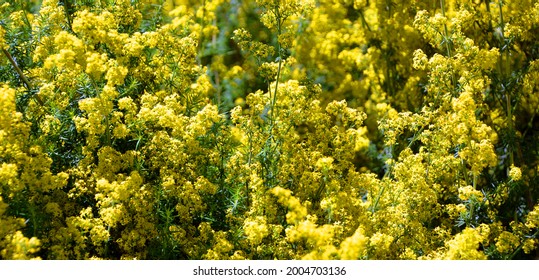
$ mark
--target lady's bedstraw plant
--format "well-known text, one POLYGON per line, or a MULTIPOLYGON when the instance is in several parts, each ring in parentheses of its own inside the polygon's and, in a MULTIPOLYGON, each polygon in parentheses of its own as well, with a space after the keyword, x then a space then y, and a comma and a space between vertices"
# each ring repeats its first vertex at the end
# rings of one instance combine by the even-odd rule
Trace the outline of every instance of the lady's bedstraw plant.
POLYGON ((539 234, 539 163, 538 150, 539 4, 531 1, 280 0, 257 1, 125 0, 110 1, 86 0, 0 1, 0 259, 473 259, 536 259, 539 234))
POLYGON ((256 1, 262 10, 260 18, 261 22, 274 34, 276 47, 266 44, 260 42, 252 41, 251 35, 244 29, 239 29, 234 32, 234 38, 242 49, 249 52, 256 60, 258 65, 260 74, 267 84, 268 98, 268 104, 265 105, 264 111, 260 113, 262 118, 268 124, 263 126, 267 128, 262 137, 266 139, 264 146, 258 155, 263 169, 263 176, 265 184, 270 188, 276 186, 276 181, 279 170, 276 168, 280 157, 281 143, 280 139, 274 136, 274 130, 277 125, 278 120, 277 115, 277 96, 279 92, 279 85, 288 49, 293 46, 291 44, 291 39, 295 31, 294 17, 298 18, 305 14, 310 9, 313 4, 309 1, 256 1))

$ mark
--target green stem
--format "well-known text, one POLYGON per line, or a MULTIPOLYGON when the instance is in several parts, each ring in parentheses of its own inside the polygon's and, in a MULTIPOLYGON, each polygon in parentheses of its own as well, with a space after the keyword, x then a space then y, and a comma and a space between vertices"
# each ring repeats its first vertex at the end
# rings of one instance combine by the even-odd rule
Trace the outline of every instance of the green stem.
MULTIPOLYGON (((448 29, 446 24, 444 24, 444 34, 445 40, 446 50, 448 57, 451 57, 451 50, 448 38, 448 33, 449 35, 448 29)), ((444 0, 441 0, 441 6, 442 16, 445 17, 445 11, 444 4, 444 0)))
MULTIPOLYGON (((503 1, 499 0, 498 2, 500 22, 501 49, 503 53, 499 60, 500 68, 500 72, 502 79, 502 84, 506 84, 505 83, 505 79, 509 76, 510 69, 509 60, 509 53, 508 46, 506 46, 505 29, 505 24, 503 14, 503 1), (505 55, 505 59, 503 58, 505 55)), ((512 104, 510 90, 504 85, 503 90, 505 94, 507 115, 507 118, 509 133, 513 134, 513 119, 512 104)), ((513 149, 510 145, 508 150, 509 154, 509 166, 514 165, 514 158, 513 149)), ((510 167, 508 167, 508 173, 510 167)))
MULTIPOLYGON (((384 55, 384 57, 386 64, 386 75, 387 89, 389 96, 394 96, 395 94, 395 89, 394 91, 392 72, 391 70, 392 64, 390 59, 392 47, 391 40, 391 34, 389 34, 389 28, 386 28, 385 32, 387 47, 387 49, 384 55)), ((392 15, 391 2, 387 0, 386 0, 387 14, 387 18, 390 19, 392 15)))
MULTIPOLYGON (((450 39, 449 38, 449 32, 446 24, 444 24, 444 43, 446 47, 447 57, 450 59, 452 56, 450 39)), ((451 80, 453 88, 456 87, 456 79, 453 71, 451 68, 451 80)), ((442 16, 445 17, 445 5, 444 0, 440 0, 440 4, 442 13, 442 16)))
POLYGON ((32 84, 31 83, 23 73, 22 71, 14 59, 11 55, 6 49, 2 49, 2 50, 4 54, 8 59, 21 79, 27 88, 27 89, 31 89, 32 88, 32 84))
MULTIPOLYGON (((248 165, 250 171, 251 169, 252 158, 253 150, 253 133, 252 131, 248 131, 249 146, 248 149, 249 149, 248 154, 248 165)), ((249 185, 250 178, 247 178, 246 182, 245 183, 245 191, 246 203, 247 207, 250 207, 249 185)))
POLYGON ((72 31, 72 19, 71 12, 72 6, 69 0, 63 0, 64 13, 65 13, 68 26, 70 31, 72 31))
POLYGON ((272 101, 271 102, 271 116, 270 120, 271 122, 270 129, 270 133, 273 128, 275 123, 276 99, 277 96, 280 77, 282 66, 281 45, 279 42, 279 36, 281 35, 282 29, 282 23, 278 7, 276 7, 275 10, 275 14, 277 21, 277 36, 278 60, 278 68, 276 77, 275 88, 272 101))
MULTIPOLYGON (((490 15, 490 0, 484 0, 486 7, 487 14, 490 15)), ((489 20, 489 29, 487 30, 492 31, 493 29, 492 20, 489 20)))
POLYGON ((379 201, 385 190, 385 188, 387 184, 384 184, 381 188, 375 200, 375 202, 371 210, 374 215, 374 211, 375 213, 377 208, 378 207, 379 201))
MULTIPOLYGON (((21 13, 23 14, 23 20, 27 26, 27 27, 31 29, 32 27, 32 26, 29 20, 26 12, 21 13)), ((23 4, 23 1, 17 1, 20 3, 18 3, 21 9, 26 10, 26 8, 23 4)))
POLYGON ((475 199, 471 199, 473 200, 469 202, 469 206, 470 208, 468 225, 467 225, 468 227, 473 226, 473 222, 475 213, 475 199))
POLYGON ((363 10, 360 10, 359 12, 362 23, 364 27, 366 27, 369 32, 371 32, 371 29, 364 15, 363 10))
POLYGON ((29 209, 31 217, 32 227, 32 234, 34 237, 38 235, 37 234, 38 230, 37 231, 38 226, 36 214, 35 210, 33 205, 30 205, 29 209))
MULTIPOLYGON (((17 63, 11 55, 6 49, 1 49, 4 54, 8 59, 15 70, 25 85, 28 90, 32 90, 33 86, 32 84, 24 74, 21 69, 18 65, 17 63)), ((43 106, 44 104, 39 95, 34 95, 39 105, 43 106)))

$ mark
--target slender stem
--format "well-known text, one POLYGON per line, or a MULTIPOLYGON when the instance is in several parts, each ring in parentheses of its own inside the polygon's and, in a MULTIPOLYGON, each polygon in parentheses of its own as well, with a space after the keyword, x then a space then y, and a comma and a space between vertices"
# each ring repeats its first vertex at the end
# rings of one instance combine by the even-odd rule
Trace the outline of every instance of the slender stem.
MULTIPOLYGON (((281 69, 282 67, 282 59, 279 55, 279 61, 277 75, 275 86, 275 89, 271 106, 271 119, 272 125, 271 127, 273 128, 275 114, 276 108, 276 97, 277 95, 279 82, 281 69)), ((279 50, 280 52, 280 48, 279 46, 279 50)))
MULTIPOLYGON (((386 50, 384 54, 384 58, 386 63, 386 75, 387 91, 390 97, 396 94, 395 86, 395 82, 393 76, 394 72, 396 72, 396 68, 394 68, 394 64, 391 61, 391 59, 393 48, 391 41, 392 36, 391 32, 389 28, 385 28, 386 50)), ((387 0, 386 1, 387 20, 392 17, 392 5, 391 1, 387 0)))
MULTIPOLYGON (((486 9, 489 16, 490 14, 490 0, 484 0, 486 7, 486 9)), ((493 30, 492 21, 493 20, 489 20, 489 29, 487 30, 491 31, 493 30)))
MULTIPOLYGON (((28 90, 32 90, 33 86, 32 84, 24 74, 19 66, 12 56, 6 49, 1 49, 4 54, 8 59, 15 70, 25 85, 28 90)), ((34 95, 39 105, 43 106, 44 104, 39 95, 34 95)))
MULTIPOLYGON (((509 60, 509 51, 506 45, 505 30, 505 25, 503 15, 503 1, 499 0, 498 2, 500 22, 501 49, 503 53, 500 57, 500 70, 502 78, 502 84, 505 84, 505 79, 508 77, 510 69, 509 60), (505 55, 505 59, 503 58, 505 55)), ((505 94, 507 115, 507 119, 509 131, 509 133, 513 134, 513 115, 511 102, 511 93, 509 89, 504 85, 503 86, 503 90, 505 94)), ((513 148, 509 145, 509 166, 514 165, 514 159, 513 148)), ((510 167, 508 167, 508 173, 510 167)))
MULTIPOLYGON (((248 131, 249 146, 248 149, 249 149, 248 154, 248 164, 249 170, 251 170, 251 166, 253 150, 253 133, 252 131, 248 131)), ((247 178, 245 184, 245 190, 246 204, 248 208, 250 205, 250 201, 249 186, 250 178, 247 178)))
POLYGON ((371 212, 374 214, 376 211, 378 207, 379 202, 383 194, 388 183, 386 182, 381 188, 376 198, 375 199, 374 205, 372 207, 371 212))
POLYGON ((14 59, 8 51, 4 49, 2 49, 2 50, 4 54, 8 59, 23 82, 28 89, 32 89, 32 85, 25 75, 24 75, 22 71, 14 59))
POLYGON ((366 27, 369 32, 371 32, 371 29, 364 15, 363 10, 360 10, 359 12, 362 23, 364 27, 366 27))
POLYGON ((218 71, 214 71, 216 89, 216 96, 217 102, 218 110, 220 113, 222 108, 221 103, 221 96, 222 92, 221 88, 219 75, 218 71))
POLYGON ((276 77, 275 88, 272 101, 271 102, 271 115, 270 122, 271 120, 270 130, 272 130, 274 126, 275 120, 276 103, 279 83, 282 66, 282 59, 283 61, 281 54, 282 50, 281 49, 281 45, 279 41, 279 36, 281 35, 282 29, 282 23, 281 18, 278 7, 276 7, 275 10, 275 14, 277 21, 277 48, 278 54, 277 52, 278 58, 278 68, 276 77))
POLYGON ((72 21, 71 10, 72 6, 69 0, 63 0, 64 14, 65 12, 67 22, 68 24, 69 29, 72 31, 72 21))
POLYGON ((465 184, 468 185, 469 180, 468 173, 466 169, 466 165, 463 159, 462 158, 460 162, 461 164, 461 168, 464 176, 465 184))
POLYGON ((504 34, 504 27, 503 10, 503 1, 501 0, 498 3, 499 8, 500 24, 502 40, 503 38, 505 41, 504 34))
MULTIPOLYGON (((450 59, 452 56, 450 39, 449 38, 449 32, 447 26, 448 25, 444 23, 444 43, 446 47, 446 50, 448 58, 450 59)), ((453 71, 451 68, 451 80, 453 87, 456 87, 456 79, 453 71)), ((445 5, 444 0, 440 0, 441 10, 442 12, 442 16, 445 17, 445 5)))
POLYGON ((466 226, 473 226, 473 221, 475 213, 475 203, 476 205, 475 199, 474 199, 469 202, 469 204, 470 208, 468 225, 466 226))
MULTIPOLYGON (((23 14, 23 20, 27 26, 27 27, 31 29, 32 28, 31 24, 29 20, 26 12, 21 13, 23 14)), ((22 1, 17 1, 21 3, 18 3, 20 7, 24 10, 26 10, 26 6, 25 8, 22 2, 22 1)))
MULTIPOLYGON (((448 38, 448 33, 449 35, 448 29, 446 24, 444 24, 444 32, 446 49, 448 57, 451 57, 451 50, 448 38)), ((442 16, 445 17, 445 11, 444 4, 444 0, 441 0, 441 6, 442 16)))

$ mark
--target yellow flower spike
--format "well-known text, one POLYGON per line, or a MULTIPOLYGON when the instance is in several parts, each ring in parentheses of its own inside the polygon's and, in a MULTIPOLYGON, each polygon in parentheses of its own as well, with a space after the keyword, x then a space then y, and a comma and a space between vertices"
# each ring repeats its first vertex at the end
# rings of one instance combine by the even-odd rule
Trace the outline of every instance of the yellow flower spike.
POLYGON ((509 177, 512 181, 517 182, 521 180, 522 178, 522 173, 520 168, 513 165, 510 168, 509 173, 509 177))
POLYGON ((413 56, 413 67, 418 70, 422 70, 426 69, 428 63, 428 59, 425 53, 420 49, 418 49, 414 51, 413 56))

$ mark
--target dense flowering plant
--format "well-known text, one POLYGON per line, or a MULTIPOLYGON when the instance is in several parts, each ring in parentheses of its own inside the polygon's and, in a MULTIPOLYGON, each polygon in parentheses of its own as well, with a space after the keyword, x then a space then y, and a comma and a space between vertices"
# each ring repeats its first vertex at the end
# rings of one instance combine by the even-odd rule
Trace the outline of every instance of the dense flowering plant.
POLYGON ((531 259, 539 257, 539 126, 539 2, 521 1, 442 0, 438 1, 363 0, 258 0, 254 1, 194 0, 0 0, 0 259, 531 259))

